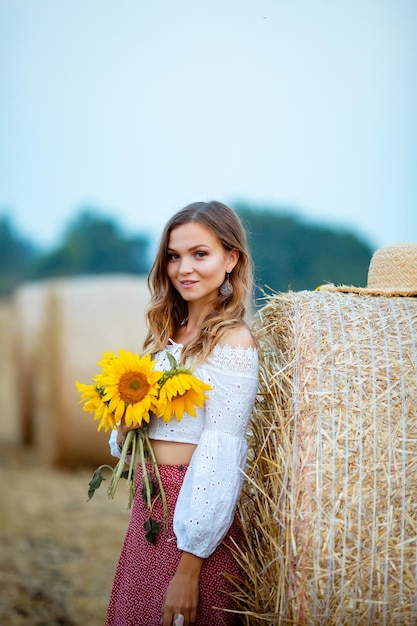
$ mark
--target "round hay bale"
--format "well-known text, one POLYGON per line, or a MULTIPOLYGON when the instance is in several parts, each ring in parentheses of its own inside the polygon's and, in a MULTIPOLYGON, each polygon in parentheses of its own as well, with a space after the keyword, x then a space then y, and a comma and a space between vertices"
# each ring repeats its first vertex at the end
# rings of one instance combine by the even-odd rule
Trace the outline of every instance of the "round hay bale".
POLYGON ((19 325, 22 329, 18 334, 19 353, 18 368, 18 378, 28 380, 27 393, 22 397, 21 414, 25 428, 33 433, 33 442, 40 452, 41 457, 46 463, 73 466, 83 464, 94 465, 116 461, 110 456, 108 444, 109 432, 97 431, 97 423, 91 414, 83 411, 75 383, 76 379, 88 384, 99 369, 97 363, 106 349, 116 352, 120 348, 140 353, 146 332, 144 312, 149 298, 146 278, 116 275, 56 280, 23 286, 16 297, 19 325), (36 306, 28 306, 32 301, 36 306))
POLYGON ((13 365, 15 361, 14 330, 13 308, 10 299, 0 299, 0 369, 1 373, 0 380, 0 431, 1 439, 9 442, 17 440, 18 434, 18 422, 17 399, 18 395, 15 383, 13 365))
POLYGON ((248 588, 240 593, 242 606, 251 616, 249 624, 370 625, 417 624, 417 299, 308 291, 270 296, 259 313, 256 330, 261 347, 261 384, 252 422, 250 448, 252 452, 247 471, 246 495, 241 502, 247 541, 247 553, 239 554, 248 576, 248 588))
POLYGON ((37 372, 34 366, 37 352, 39 350, 40 334, 43 321, 45 301, 49 288, 49 282, 26 283, 17 289, 12 297, 13 323, 12 333, 15 345, 14 358, 10 363, 10 369, 15 380, 18 420, 18 439, 25 444, 32 444, 34 439, 33 425, 34 399, 35 387, 34 382, 37 372))

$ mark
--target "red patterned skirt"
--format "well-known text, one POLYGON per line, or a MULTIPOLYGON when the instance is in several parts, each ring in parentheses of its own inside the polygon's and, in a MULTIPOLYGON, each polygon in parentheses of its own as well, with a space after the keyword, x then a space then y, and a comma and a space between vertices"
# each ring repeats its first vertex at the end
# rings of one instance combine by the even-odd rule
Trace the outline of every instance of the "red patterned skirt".
MULTIPOLYGON (((147 542, 143 525, 149 514, 141 495, 142 476, 139 466, 137 479, 139 484, 133 504, 131 516, 115 575, 107 615, 106 626, 160 626, 161 621, 163 597, 170 581, 175 573, 181 554, 177 547, 176 540, 173 530, 173 515, 177 499, 187 468, 183 466, 160 465, 159 469, 167 498, 169 513, 169 526, 166 534, 161 529, 155 546, 147 542)), ((239 623, 239 616, 220 609, 237 609, 236 604, 228 594, 237 589, 225 578, 224 573, 234 577, 242 577, 242 571, 229 549, 231 536, 239 544, 242 537, 237 515, 225 540, 204 562, 200 577, 200 593, 196 626, 235 626, 239 623), (220 607, 218 611, 212 607, 220 607)), ((152 517, 159 522, 163 520, 162 498, 158 498, 152 511, 152 517)))

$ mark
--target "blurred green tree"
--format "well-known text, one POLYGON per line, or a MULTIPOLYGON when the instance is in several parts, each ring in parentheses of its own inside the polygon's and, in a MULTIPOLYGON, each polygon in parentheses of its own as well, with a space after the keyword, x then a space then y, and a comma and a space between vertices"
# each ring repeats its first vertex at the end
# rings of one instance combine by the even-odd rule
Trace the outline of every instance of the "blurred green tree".
POLYGON ((0 296, 7 296, 12 292, 16 285, 29 278, 34 263, 37 257, 37 252, 32 244, 31 244, 17 234, 10 216, 6 214, 0 216, 0 296))
POLYGON ((39 278, 62 276, 71 276, 85 274, 123 273, 144 274, 149 270, 148 251, 149 242, 147 236, 139 235, 128 237, 122 234, 115 220, 99 216, 94 209, 88 207, 83 209, 73 222, 67 228, 61 245, 51 252, 40 258, 34 273, 34 277, 39 278))
POLYGON ((255 266, 255 278, 259 296, 260 291, 270 288, 275 291, 302 290, 314 290, 318 285, 328 282, 361 286, 366 285, 369 262, 373 252, 369 245, 350 232, 307 223, 288 211, 249 206, 238 202, 234 207, 239 214, 248 232, 248 238, 255 266))

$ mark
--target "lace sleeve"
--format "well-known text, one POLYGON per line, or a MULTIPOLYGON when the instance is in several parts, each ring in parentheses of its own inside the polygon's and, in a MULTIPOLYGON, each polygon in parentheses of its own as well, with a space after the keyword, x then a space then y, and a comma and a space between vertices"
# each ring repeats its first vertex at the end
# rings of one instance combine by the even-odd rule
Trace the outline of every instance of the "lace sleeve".
POLYGON ((210 555, 224 538, 232 522, 237 502, 241 491, 247 451, 246 429, 258 388, 256 351, 231 348, 219 348, 198 372, 213 388, 205 405, 205 422, 204 429, 184 479, 177 503, 174 516, 174 530, 176 534, 178 548, 204 558, 210 555))
POLYGON ((109 440, 109 444, 110 450, 111 455, 117 458, 120 458, 121 454, 121 452, 117 442, 117 436, 118 432, 117 429, 112 429, 109 440))

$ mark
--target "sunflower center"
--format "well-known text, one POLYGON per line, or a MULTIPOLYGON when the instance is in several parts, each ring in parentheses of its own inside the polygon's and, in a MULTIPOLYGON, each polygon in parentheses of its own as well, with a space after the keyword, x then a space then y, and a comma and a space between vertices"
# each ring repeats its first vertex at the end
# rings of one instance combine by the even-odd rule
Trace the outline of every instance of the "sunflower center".
POLYGON ((146 375, 142 374, 143 373, 132 371, 134 372, 127 372, 122 375, 119 382, 119 391, 121 399, 128 404, 134 404, 141 401, 148 394, 150 387, 146 375))

